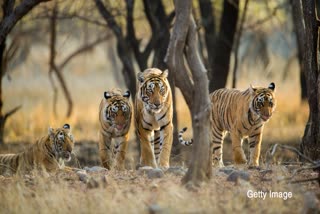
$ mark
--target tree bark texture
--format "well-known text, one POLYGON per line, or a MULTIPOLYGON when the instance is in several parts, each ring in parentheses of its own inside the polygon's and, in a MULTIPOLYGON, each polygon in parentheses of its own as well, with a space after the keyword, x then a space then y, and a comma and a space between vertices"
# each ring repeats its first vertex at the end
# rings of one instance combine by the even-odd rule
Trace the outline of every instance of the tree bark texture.
POLYGON ((296 35, 297 45, 297 55, 300 68, 300 78, 301 98, 303 100, 307 100, 307 88, 305 75, 303 58, 303 54, 305 51, 306 40, 305 29, 303 18, 302 5, 300 0, 291 0, 292 12, 293 27, 296 35))
POLYGON ((196 185, 209 179, 211 175, 210 134, 211 105, 209 99, 208 80, 206 70, 199 55, 198 48, 197 35, 195 22, 191 13, 191 0, 176 0, 175 3, 176 18, 171 36, 166 58, 166 59, 170 72, 174 73, 176 84, 181 90, 192 113, 192 120, 194 144, 191 160, 188 171, 182 181, 184 183, 192 184, 196 185), (184 62, 184 52, 188 67, 191 73, 188 73, 186 65, 184 62), (181 81, 182 77, 185 81, 181 81))
POLYGON ((305 36, 306 40, 305 49, 303 56, 303 65, 306 76, 309 108, 309 118, 305 128, 305 130, 301 145, 301 149, 304 154, 314 160, 320 160, 320 80, 318 60, 318 34, 319 22, 316 17, 315 8, 315 0, 306 0, 302 2, 303 14, 305 25, 305 36))

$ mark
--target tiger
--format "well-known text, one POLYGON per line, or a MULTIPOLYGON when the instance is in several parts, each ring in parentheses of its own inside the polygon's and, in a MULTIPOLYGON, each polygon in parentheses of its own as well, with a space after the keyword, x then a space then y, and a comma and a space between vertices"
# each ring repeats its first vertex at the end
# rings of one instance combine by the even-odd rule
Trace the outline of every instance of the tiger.
POLYGON ((212 105, 212 141, 211 146, 213 157, 212 162, 214 166, 224 166, 222 159, 223 140, 227 132, 230 132, 232 142, 233 158, 236 164, 243 164, 248 163, 242 147, 242 142, 244 138, 248 138, 250 156, 248 165, 252 167, 259 167, 259 161, 263 130, 265 123, 268 122, 276 108, 275 85, 273 82, 269 84, 268 88, 260 87, 255 87, 251 85, 248 89, 241 91, 234 89, 219 89, 210 94, 210 98, 212 105))
POLYGON ((119 89, 112 89, 112 90, 104 92, 104 96, 100 102, 99 111, 99 120, 100 124, 99 139, 99 152, 100 160, 103 166, 109 170, 113 168, 117 170, 123 170, 125 167, 125 158, 128 147, 128 139, 129 135, 128 132, 130 128, 131 123, 132 111, 132 106, 130 100, 130 93, 131 92, 127 91, 122 94, 122 91, 119 89), (112 139, 116 142, 112 145, 112 139))
POLYGON ((33 170, 41 169, 47 172, 53 172, 59 169, 64 166, 64 162, 69 162, 71 159, 71 155, 73 150, 74 144, 74 140, 73 136, 71 132, 71 128, 69 124, 65 124, 62 128, 58 128, 54 129, 49 127, 47 135, 43 137, 38 140, 27 149, 21 153, 15 154, 0 154, 0 175, 11 176, 15 174, 22 175, 26 173, 29 173, 33 170))
POLYGON ((135 102, 135 122, 137 135, 140 140, 140 148, 141 152, 140 157, 140 162, 139 166, 149 166, 155 168, 159 167, 162 168, 169 168, 170 164, 169 162, 173 139, 173 127, 172 120, 173 116, 172 93, 168 79, 168 70, 162 71, 156 68, 149 68, 137 74, 137 80, 138 80, 136 97, 135 102))
POLYGON ((183 138, 183 134, 187 129, 187 127, 184 127, 183 129, 179 131, 178 137, 178 141, 181 142, 179 143, 185 146, 191 146, 193 143, 193 139, 192 139, 189 141, 184 140, 183 138))

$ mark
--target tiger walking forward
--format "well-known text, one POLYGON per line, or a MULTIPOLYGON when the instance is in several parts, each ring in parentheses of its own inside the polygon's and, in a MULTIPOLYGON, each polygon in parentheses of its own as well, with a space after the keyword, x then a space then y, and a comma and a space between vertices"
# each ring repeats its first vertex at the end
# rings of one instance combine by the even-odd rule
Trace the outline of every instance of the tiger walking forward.
POLYGON ((64 166, 64 162, 67 162, 71 160, 71 155, 74 145, 74 141, 73 136, 71 132, 71 128, 69 124, 65 124, 62 128, 52 129, 54 128, 49 128, 49 133, 45 136, 40 139, 34 144, 24 151, 20 153, 16 154, 4 154, 0 155, 0 175, 10 176, 17 173, 18 174, 28 173, 35 169, 44 170, 48 172, 52 172, 59 169, 64 166))
POLYGON ((125 168, 124 164, 128 147, 128 143, 129 131, 131 123, 132 111, 132 106, 129 99, 130 97, 130 92, 128 91, 122 94, 121 89, 114 89, 103 93, 104 97, 101 101, 99 108, 99 120, 100 124, 99 139, 99 154, 102 165, 106 168, 110 170, 114 166, 115 169, 122 170, 125 168), (116 142, 112 145, 112 139, 116 142))
POLYGON ((243 164, 247 162, 246 157, 242 148, 242 142, 244 138, 249 138, 249 151, 250 155, 249 164, 251 166, 259 166, 259 161, 262 136, 264 125, 271 117, 274 111, 276 106, 275 87, 275 83, 270 83, 268 88, 250 86, 246 91, 241 91, 234 89, 219 89, 210 94, 210 98, 212 103, 212 141, 211 148, 213 152, 213 165, 223 166, 222 155, 223 142, 226 132, 230 132, 232 142, 233 156, 235 163, 239 164, 243 164))
POLYGON ((172 119, 173 115, 172 94, 170 86, 167 78, 168 74, 168 70, 162 71, 156 68, 150 68, 138 73, 138 88, 135 103, 135 121, 137 134, 140 139, 141 156, 140 157, 140 166, 146 166, 168 168, 173 138, 173 130, 172 119))

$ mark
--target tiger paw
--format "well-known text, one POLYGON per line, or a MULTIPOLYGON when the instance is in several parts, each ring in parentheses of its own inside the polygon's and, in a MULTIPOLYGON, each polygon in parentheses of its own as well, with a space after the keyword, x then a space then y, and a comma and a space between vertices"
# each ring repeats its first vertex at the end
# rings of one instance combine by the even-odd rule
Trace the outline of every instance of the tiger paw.
POLYGON ((246 157, 242 149, 240 150, 235 150, 234 153, 234 160, 236 164, 246 164, 247 162, 246 157))
POLYGON ((250 162, 252 161, 250 161, 248 165, 249 165, 249 169, 252 168, 250 169, 259 168, 259 162, 257 161, 250 162))
POLYGON ((223 161, 219 160, 221 161, 217 160, 214 160, 212 163, 212 167, 219 168, 220 168, 224 167, 223 161))

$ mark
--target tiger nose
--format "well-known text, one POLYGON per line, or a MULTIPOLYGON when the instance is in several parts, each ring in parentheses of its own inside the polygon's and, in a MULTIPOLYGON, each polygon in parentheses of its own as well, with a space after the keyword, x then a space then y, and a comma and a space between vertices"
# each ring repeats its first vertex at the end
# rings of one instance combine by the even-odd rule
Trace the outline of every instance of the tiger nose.
POLYGON ((154 103, 155 106, 158 107, 161 105, 160 102, 158 102, 154 103))

